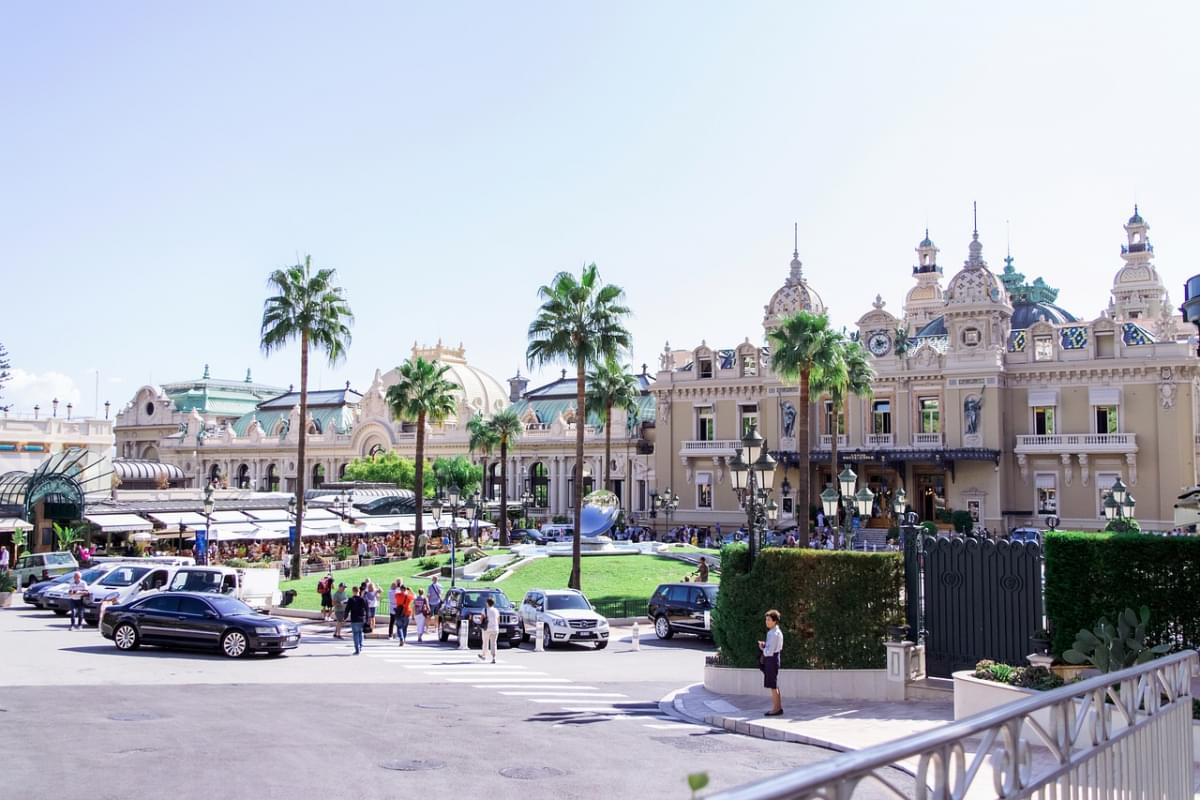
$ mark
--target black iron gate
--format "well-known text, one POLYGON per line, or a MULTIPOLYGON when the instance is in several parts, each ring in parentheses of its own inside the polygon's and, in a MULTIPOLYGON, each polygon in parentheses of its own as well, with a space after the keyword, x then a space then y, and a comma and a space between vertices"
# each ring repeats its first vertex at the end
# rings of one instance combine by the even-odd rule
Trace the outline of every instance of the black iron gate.
POLYGON ((1042 624, 1042 554, 1037 543, 923 537, 921 554, 914 546, 906 548, 906 585, 909 595, 909 623, 914 633, 924 627, 927 674, 947 678, 953 671, 972 668, 982 658, 1020 666, 1031 651, 1030 637, 1042 624))

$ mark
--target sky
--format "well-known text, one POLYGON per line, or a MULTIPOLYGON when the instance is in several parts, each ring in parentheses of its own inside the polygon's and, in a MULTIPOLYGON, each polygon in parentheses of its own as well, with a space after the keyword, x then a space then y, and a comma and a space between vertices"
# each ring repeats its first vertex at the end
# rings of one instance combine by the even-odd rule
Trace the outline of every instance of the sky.
POLYGON ((975 200, 985 257, 997 272, 1009 245, 1018 269, 1060 288, 1059 305, 1088 320, 1104 309, 1134 201, 1150 224, 1159 269, 1177 304, 1186 278, 1200 271, 1198 129, 1199 50, 1193 44, 1200 6, 1188 3, 882 3, 551 2, 426 4, 11 2, 0 5, 0 341, 10 353, 14 375, 0 399, 22 414, 57 397, 89 415, 107 400, 120 408, 143 385, 212 376, 286 386, 298 381, 298 348, 263 357, 258 334, 268 272, 311 254, 315 265, 334 267, 356 316, 349 356, 336 366, 315 361, 312 386, 366 388, 375 372, 407 359, 414 341, 465 345, 469 361, 502 381, 521 368, 539 285, 590 262, 627 293, 634 346, 625 362, 656 370, 661 349, 760 341, 763 306, 787 275, 796 223, 805 276, 826 303, 835 326, 852 326, 879 293, 898 315, 927 225, 948 280, 966 257, 975 200))

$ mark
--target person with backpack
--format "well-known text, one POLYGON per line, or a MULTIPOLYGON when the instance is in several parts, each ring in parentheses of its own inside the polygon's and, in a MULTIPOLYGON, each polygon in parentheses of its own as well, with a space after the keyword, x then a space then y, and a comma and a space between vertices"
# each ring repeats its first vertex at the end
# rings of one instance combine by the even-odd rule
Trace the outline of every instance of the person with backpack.
POLYGON ((426 626, 426 620, 429 613, 429 605, 423 589, 418 589, 416 598, 413 601, 413 611, 415 616, 417 636, 418 643, 422 641, 426 626))
POLYGON ((412 613, 414 596, 402 581, 396 592, 397 634, 400 646, 404 646, 406 640, 407 630, 412 613))

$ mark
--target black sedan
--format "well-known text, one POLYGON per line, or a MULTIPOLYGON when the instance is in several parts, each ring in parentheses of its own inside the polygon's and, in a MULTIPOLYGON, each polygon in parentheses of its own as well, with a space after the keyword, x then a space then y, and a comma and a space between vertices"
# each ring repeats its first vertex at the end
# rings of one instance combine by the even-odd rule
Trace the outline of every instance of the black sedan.
POLYGON ((245 656, 253 652, 265 652, 274 657, 298 646, 300 639, 299 627, 291 622, 256 612, 239 600, 225 596, 187 592, 169 592, 140 597, 130 603, 109 608, 101 619, 100 629, 103 636, 113 640, 118 649, 128 651, 145 644, 211 649, 216 648, 226 656, 233 658, 245 656))
POLYGON ((461 630, 460 623, 464 620, 468 621, 468 646, 482 644, 482 617, 486 612, 486 600, 491 597, 499 613, 500 628, 497 642, 508 644, 510 648, 519 646, 521 639, 518 614, 504 592, 497 589, 474 589, 452 588, 445 596, 440 610, 439 641, 446 642, 452 635, 457 638, 461 630))

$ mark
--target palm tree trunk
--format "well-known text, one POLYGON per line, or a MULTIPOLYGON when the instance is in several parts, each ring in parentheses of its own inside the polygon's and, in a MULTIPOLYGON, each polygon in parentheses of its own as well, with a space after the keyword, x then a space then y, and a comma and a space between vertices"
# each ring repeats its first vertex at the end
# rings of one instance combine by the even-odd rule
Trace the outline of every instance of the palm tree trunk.
POLYGON ((831 469, 834 482, 834 486, 838 486, 837 482, 837 476, 839 473, 839 468, 838 460, 839 456, 838 445, 840 403, 834 394, 831 398, 832 420, 831 430, 832 434, 831 441, 831 469))
POLYGON ((603 473, 604 477, 603 485, 606 490, 611 491, 610 476, 611 452, 611 441, 612 413, 613 407, 611 403, 606 406, 605 429, 605 460, 603 473))
POLYGON ((500 439, 500 466, 502 483, 500 505, 500 547, 507 547, 509 543, 507 521, 507 457, 508 445, 507 436, 500 439))
POLYGON ((415 503, 415 518, 414 547, 423 532, 424 484, 424 450, 425 412, 418 414, 415 448, 415 457, 416 461, 414 475, 415 503))
POLYGON ((809 404, 809 370, 803 369, 800 374, 799 387, 798 431, 799 467, 800 475, 797 488, 797 504, 796 515, 798 522, 798 538, 801 547, 808 547, 810 540, 809 520, 811 485, 811 458, 809 437, 810 431, 809 421, 811 410, 809 404))
POLYGON ((574 503, 574 531, 572 547, 572 566, 568 584, 569 588, 581 590, 581 518, 584 442, 584 432, 586 420, 585 389, 586 372, 584 359, 580 356, 577 361, 576 445, 575 449, 574 484, 572 491, 574 503))
POLYGON ((298 437, 298 453, 296 491, 295 540, 293 545, 291 578, 295 580, 301 578, 301 547, 305 496, 307 419, 307 391, 309 340, 307 331, 302 331, 301 336, 300 414, 298 437))

